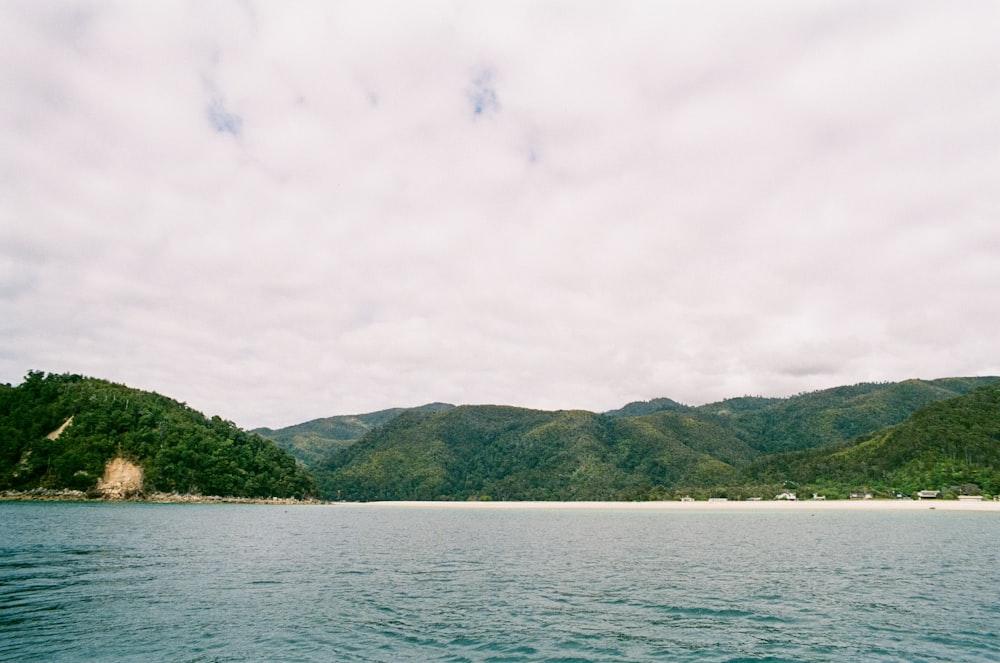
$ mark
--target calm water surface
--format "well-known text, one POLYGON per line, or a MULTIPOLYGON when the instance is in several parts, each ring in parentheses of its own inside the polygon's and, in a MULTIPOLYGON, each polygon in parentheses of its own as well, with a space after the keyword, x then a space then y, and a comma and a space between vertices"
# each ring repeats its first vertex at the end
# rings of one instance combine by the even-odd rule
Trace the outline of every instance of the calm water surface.
POLYGON ((0 661, 812 661, 1000 661, 1000 518, 997 513, 915 512, 650 511, 565 509, 469 509, 359 505, 305 506, 0 503, 0 661))

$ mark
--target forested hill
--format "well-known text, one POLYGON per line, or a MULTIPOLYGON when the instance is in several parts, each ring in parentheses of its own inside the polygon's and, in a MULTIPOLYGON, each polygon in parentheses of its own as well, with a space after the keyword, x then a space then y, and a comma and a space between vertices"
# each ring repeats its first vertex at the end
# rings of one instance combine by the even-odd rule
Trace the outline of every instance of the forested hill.
POLYGON ((429 412, 453 408, 453 405, 442 403, 431 403, 422 406, 411 408, 394 408, 363 414, 335 416, 317 419, 279 429, 259 428, 252 431, 271 439, 278 445, 310 466, 314 465, 328 457, 331 452, 351 445, 371 430, 408 411, 429 412))
POLYGON ((120 458, 142 469, 142 492, 171 492, 240 497, 303 497, 317 494, 315 481, 290 455, 259 435, 241 430, 232 423, 216 417, 208 418, 174 399, 101 380, 74 375, 30 372, 19 386, 0 385, 0 490, 26 490, 44 488, 94 491, 110 460, 120 458))
POLYGON ((693 410, 693 408, 668 398, 658 398, 647 401, 638 401, 632 402, 619 409, 606 412, 604 414, 615 417, 622 417, 639 416, 664 411, 680 412, 693 410))
POLYGON ((542 411, 504 406, 455 406, 440 404, 318 420, 268 433, 308 462, 322 489, 296 459, 270 440, 217 417, 209 418, 170 398, 92 378, 31 372, 19 386, 0 385, 0 490, 67 489, 90 491, 108 484, 109 466, 124 463, 142 474, 141 492, 174 492, 243 497, 312 496, 356 500, 401 499, 614 500, 674 498, 684 494, 727 497, 770 496, 794 485, 799 491, 820 490, 835 498, 862 487, 884 493, 924 489, 1000 491, 997 474, 997 378, 959 378, 846 386, 785 398, 740 397, 694 408, 666 398, 632 404, 604 414, 582 411, 542 411))
POLYGON ((335 453, 325 467, 316 470, 328 498, 356 500, 405 499, 458 499, 481 498, 528 500, 618 499, 628 495, 640 495, 654 484, 684 477, 696 470, 702 455, 648 426, 635 426, 630 422, 582 411, 549 412, 502 406, 461 406, 450 410, 428 413, 404 413, 366 435, 359 443, 335 453))
MULTIPOLYGON (((334 451, 328 460, 313 467, 327 499, 500 499, 523 500, 650 499, 689 493, 734 497, 780 493, 790 477, 781 452, 791 449, 842 449, 859 436, 874 434, 899 423, 928 404, 956 397, 978 387, 996 382, 996 378, 959 378, 942 380, 858 385, 821 391, 785 399, 740 398, 700 407, 687 407, 665 398, 601 415, 582 411, 548 412, 501 406, 464 406, 441 411, 403 413, 369 432, 354 445, 334 451)), ((805 476, 807 482, 826 487, 833 497, 851 492, 865 476, 849 473, 831 483, 820 472, 805 476)))
POLYGON ((967 377, 930 380, 909 380, 893 383, 863 383, 806 393, 783 399, 746 397, 731 399, 694 408, 697 413, 711 415, 754 449, 764 454, 805 449, 847 441, 901 422, 918 410, 932 403, 956 397, 997 381, 998 377, 967 377))
POLYGON ((960 396, 928 405, 900 424, 863 437, 850 444, 837 445, 800 452, 765 457, 747 469, 746 481, 757 483, 783 480, 819 486, 857 486, 879 491, 909 494, 922 489, 935 489, 947 492, 974 494, 1000 494, 1000 383, 995 383, 960 396))
MULTIPOLYGON (((823 390, 786 398, 741 397, 696 407, 684 405, 668 398, 634 402, 603 414, 620 419, 667 413, 686 415, 679 420, 694 420, 725 429, 752 458, 762 454, 803 449, 850 440, 854 437, 898 423, 924 405, 962 394, 998 379, 990 378, 952 378, 928 381, 912 380, 896 383, 866 383, 823 390)), ((365 414, 332 416, 279 429, 259 428, 254 431, 272 440, 304 462, 310 468, 322 467, 330 455, 354 444, 370 431, 407 412, 432 412, 451 409, 453 404, 432 403, 414 408, 393 408, 365 414)))

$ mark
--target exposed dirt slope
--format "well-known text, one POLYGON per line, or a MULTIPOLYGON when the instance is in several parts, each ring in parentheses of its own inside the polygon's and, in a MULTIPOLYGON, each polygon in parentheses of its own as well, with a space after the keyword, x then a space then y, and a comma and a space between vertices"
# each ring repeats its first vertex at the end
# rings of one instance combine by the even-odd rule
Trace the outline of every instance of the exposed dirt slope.
POLYGON ((98 481, 97 488, 106 499, 124 499, 137 495, 142 492, 143 476, 143 471, 141 467, 123 458, 119 457, 113 459, 106 464, 103 477, 98 481))

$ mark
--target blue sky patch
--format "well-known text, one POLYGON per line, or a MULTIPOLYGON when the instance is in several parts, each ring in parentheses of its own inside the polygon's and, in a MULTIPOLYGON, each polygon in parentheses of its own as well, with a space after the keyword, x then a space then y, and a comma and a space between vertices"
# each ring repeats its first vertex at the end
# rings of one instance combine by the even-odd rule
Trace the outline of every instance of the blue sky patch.
POLYGON ((495 88, 493 71, 487 67, 478 71, 473 78, 472 85, 467 93, 468 98, 471 103, 474 116, 481 116, 497 112, 500 107, 498 96, 495 88))
POLYGON ((213 98, 207 110, 207 117, 214 130, 220 133, 228 133, 238 138, 241 134, 243 121, 241 116, 231 112, 226 108, 222 100, 218 97, 213 98))

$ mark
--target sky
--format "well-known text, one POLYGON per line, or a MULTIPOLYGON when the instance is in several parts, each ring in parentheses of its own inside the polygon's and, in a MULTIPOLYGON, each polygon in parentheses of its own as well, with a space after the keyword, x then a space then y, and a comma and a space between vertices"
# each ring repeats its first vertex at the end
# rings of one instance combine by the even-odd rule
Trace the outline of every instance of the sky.
POLYGON ((89 375, 166 395, 248 428, 439 401, 602 411, 661 396, 694 405, 742 395, 783 396, 857 382, 1000 374, 1000 4, 992 0, 760 0, 423 2, 262 0, 160 1, 0 0, 0 382, 18 385, 29 370, 89 375))

